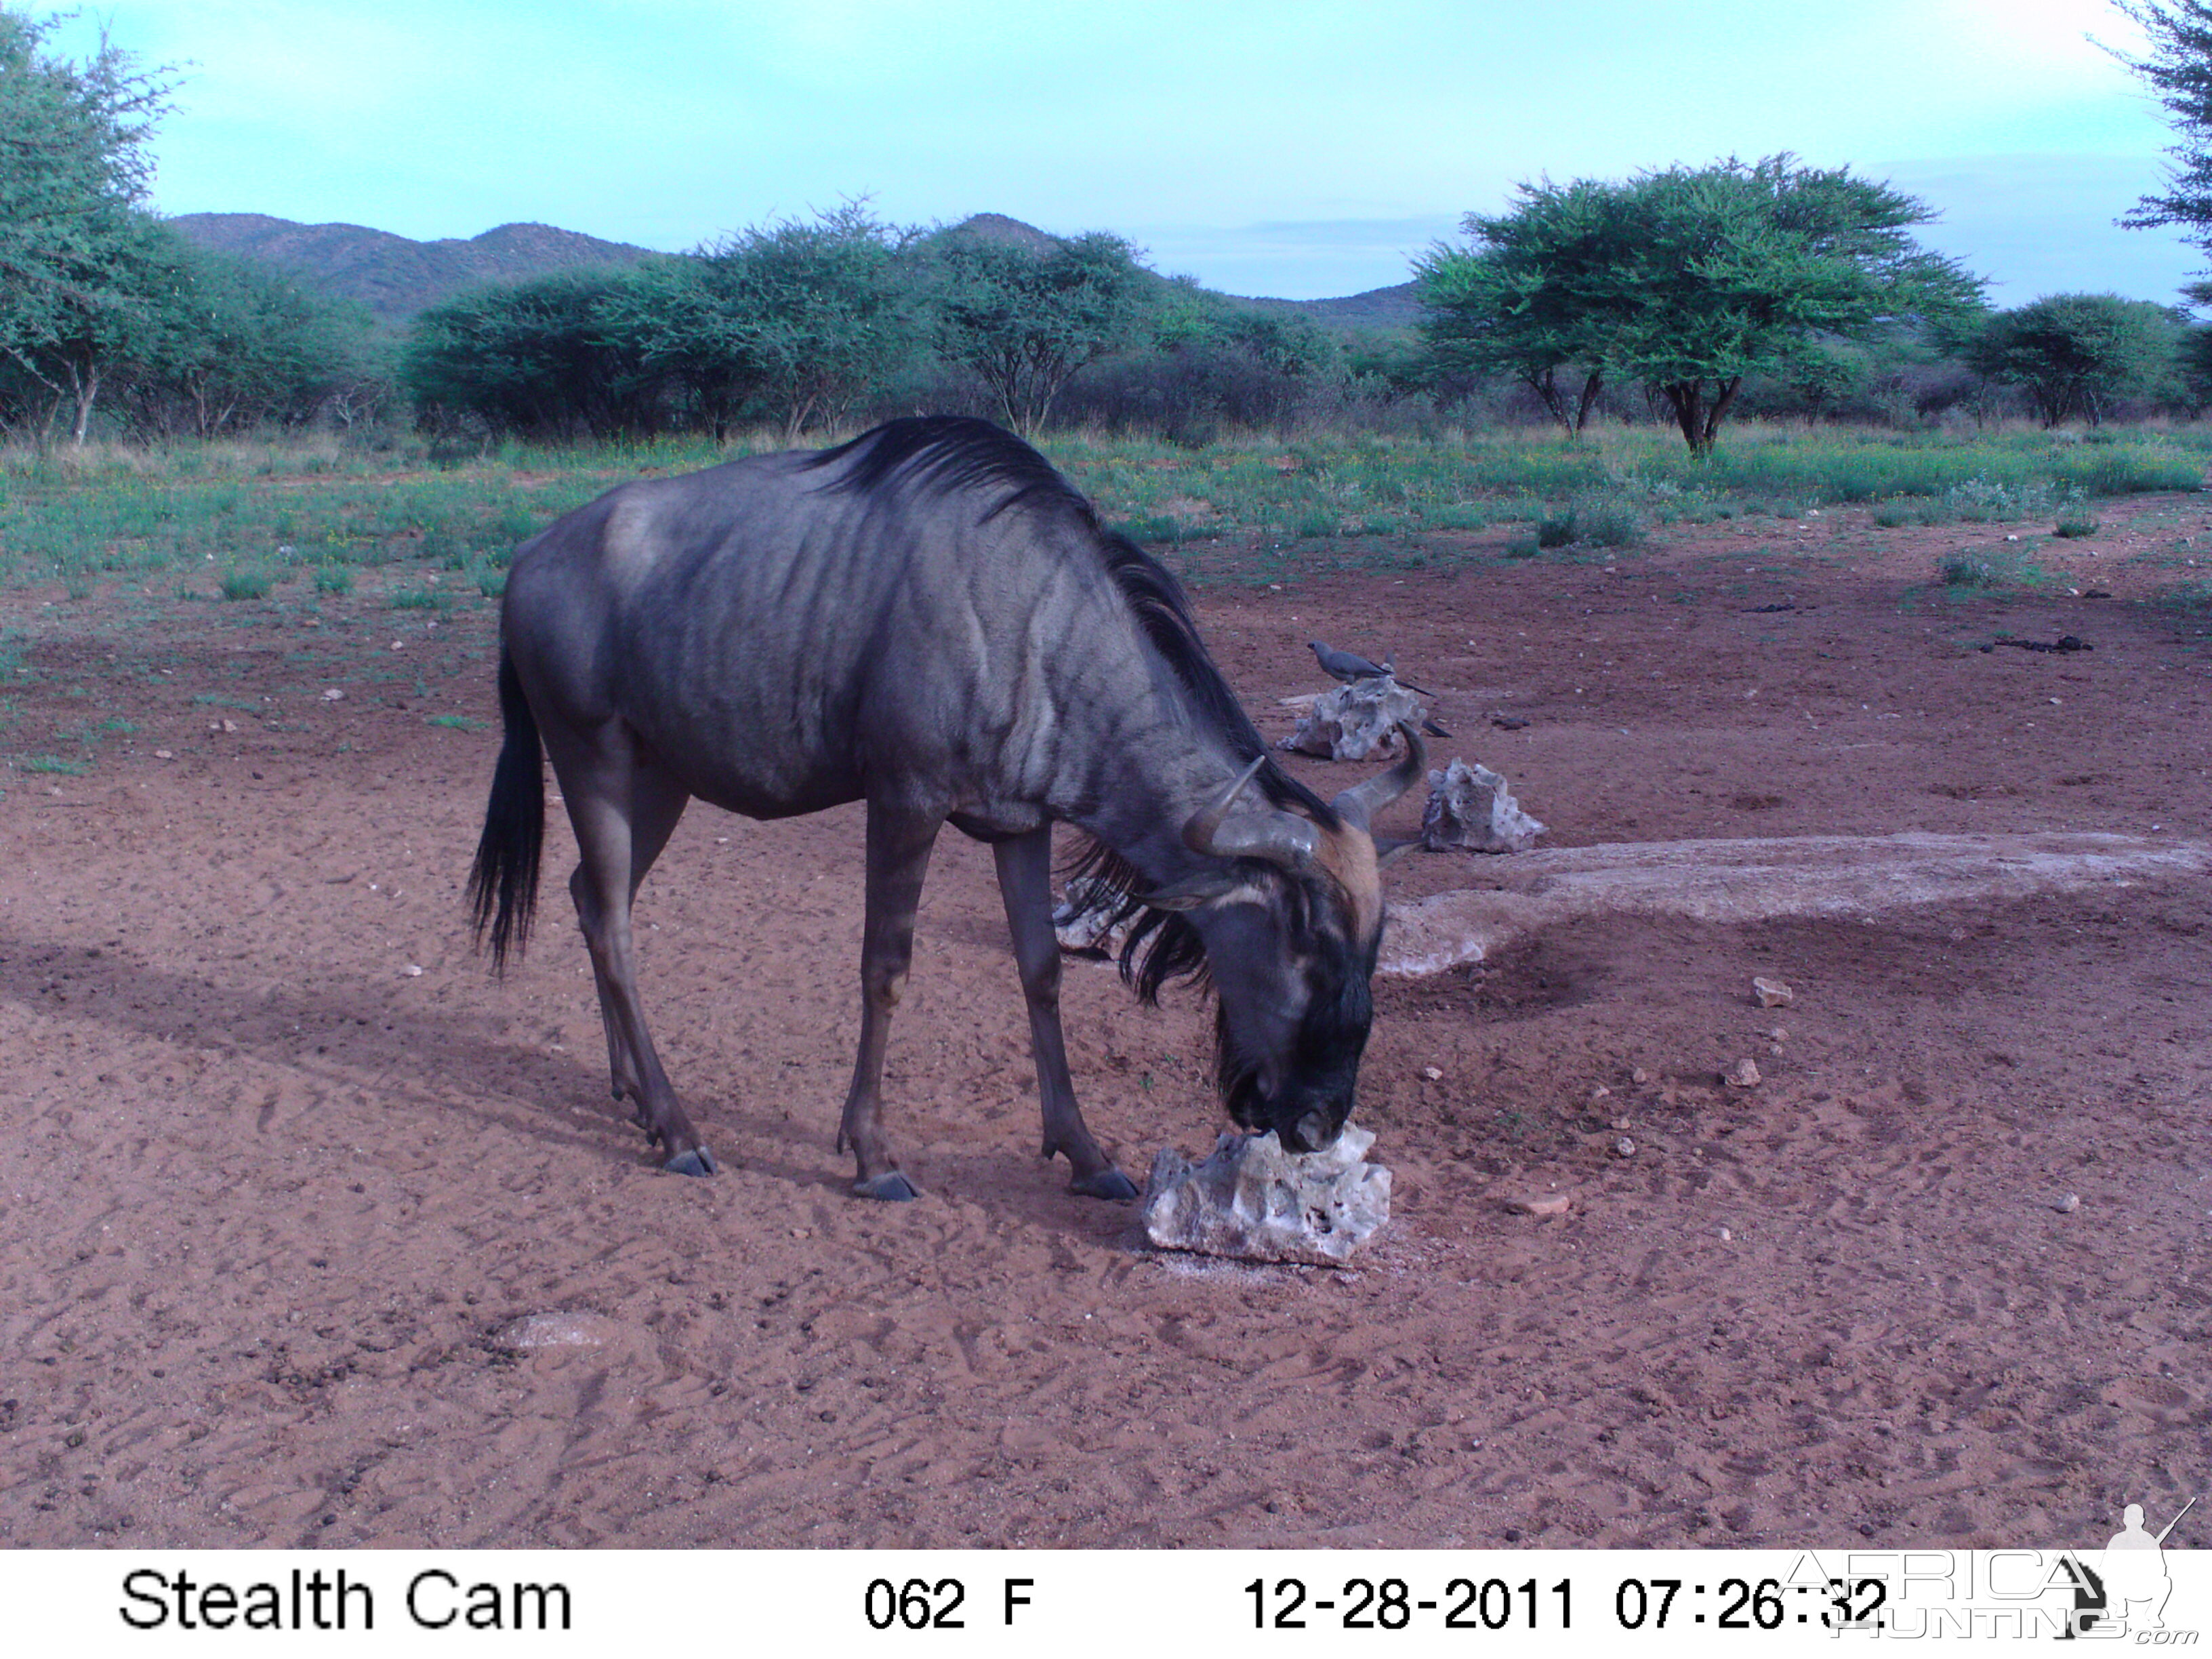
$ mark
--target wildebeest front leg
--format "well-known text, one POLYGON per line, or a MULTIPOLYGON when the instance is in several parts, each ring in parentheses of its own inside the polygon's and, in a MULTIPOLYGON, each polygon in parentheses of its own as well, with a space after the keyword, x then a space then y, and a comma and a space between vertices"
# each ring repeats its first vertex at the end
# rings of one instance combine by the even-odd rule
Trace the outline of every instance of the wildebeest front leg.
POLYGON ((900 1201, 915 1197, 915 1189, 898 1169, 882 1130, 880 1083, 891 1013, 902 995, 911 961, 913 935, 920 895, 941 818, 870 802, 867 815, 866 916, 861 963, 862 999, 861 1031, 853 1079, 842 1116, 838 1149, 852 1148, 857 1160, 856 1194, 900 1201))
POLYGON ((1138 1196, 1134 1184, 1117 1169, 1097 1143, 1080 1115, 1069 1070, 1059 1012, 1060 957, 1052 918, 1050 881, 1051 828, 1048 823, 1029 833, 994 843, 997 871, 1029 1015, 1043 1124, 1042 1157, 1064 1153, 1073 1170, 1071 1191, 1098 1198, 1129 1200, 1138 1196))

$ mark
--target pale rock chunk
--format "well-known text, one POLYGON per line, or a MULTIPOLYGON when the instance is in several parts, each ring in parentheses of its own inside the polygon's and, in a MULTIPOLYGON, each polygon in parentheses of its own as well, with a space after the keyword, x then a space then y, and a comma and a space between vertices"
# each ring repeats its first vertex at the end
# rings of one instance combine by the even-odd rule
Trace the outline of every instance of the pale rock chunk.
POLYGON ((1446 769, 1429 772, 1430 795, 1423 817, 1422 845, 1431 852, 1458 848, 1489 853, 1524 851, 1547 827, 1522 811, 1501 774, 1455 758, 1446 769))
POLYGON ((1726 1073, 1723 1080, 1729 1086, 1741 1089, 1754 1087, 1761 1082, 1761 1075, 1753 1060, 1747 1056, 1738 1060, 1726 1073))
POLYGON ((1212 1154, 1196 1164, 1172 1149, 1162 1149, 1153 1162, 1141 1207, 1146 1235, 1155 1247, 1251 1260, 1340 1266, 1388 1223, 1391 1176, 1389 1169, 1364 1161, 1375 1137, 1371 1132, 1348 1125, 1331 1146, 1310 1154, 1285 1153, 1273 1131, 1257 1135, 1223 1134, 1212 1154))
POLYGON ((532 1315, 516 1320, 501 1330, 494 1340, 501 1347, 520 1351, 560 1347, 598 1347, 610 1345, 621 1336, 620 1327, 603 1316, 586 1312, 560 1311, 532 1315))
POLYGON ((1400 723, 1419 726, 1427 706, 1387 675, 1340 686, 1316 696, 1291 736, 1281 743, 1284 749, 1345 761, 1357 761, 1391 750, 1398 742, 1396 729, 1400 723))
POLYGON ((1117 953, 1127 935, 1129 922, 1111 923, 1109 920, 1115 901, 1109 884, 1095 878, 1079 878, 1068 883, 1063 901, 1053 912, 1053 920, 1058 943, 1062 951, 1111 957, 1117 953))
POLYGON ((1567 1215, 1571 1211, 1571 1199, 1567 1194, 1553 1193, 1540 1195, 1517 1196, 1503 1200, 1510 1210, 1540 1218, 1547 1218, 1567 1215))
POLYGON ((1753 997, 1758 1006, 1763 1008, 1790 1006, 1795 997, 1790 987, 1779 981, 1755 976, 1751 982, 1753 997))

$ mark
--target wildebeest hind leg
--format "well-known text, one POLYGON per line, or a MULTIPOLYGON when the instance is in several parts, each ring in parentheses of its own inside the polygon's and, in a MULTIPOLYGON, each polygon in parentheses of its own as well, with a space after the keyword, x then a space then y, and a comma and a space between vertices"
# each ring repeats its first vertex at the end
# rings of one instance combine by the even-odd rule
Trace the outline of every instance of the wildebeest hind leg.
POLYGON ((611 734, 606 742, 581 755, 555 754, 556 764, 582 859, 571 883, 609 1033, 611 1073, 618 1090, 630 1093, 646 1131, 668 1154, 664 1167, 683 1174, 714 1174, 717 1165, 679 1104, 650 1040, 636 989, 631 902, 637 885, 665 844, 688 798, 619 736, 611 734))
POLYGON ((867 811, 866 914, 861 965, 862 996, 861 1034, 852 1081, 842 1116, 837 1149, 852 1148, 857 1163, 856 1195, 893 1200, 913 1199, 916 1191, 896 1166, 881 1126, 881 1075, 890 1017, 903 992, 911 960, 914 926, 921 891, 941 818, 871 802, 867 811))
POLYGON ((1051 828, 1048 823, 1029 833, 994 843, 997 872, 1029 1015, 1043 1122, 1042 1157, 1065 1153, 1073 1170, 1071 1191, 1103 1199, 1134 1200, 1138 1191, 1101 1149, 1081 1117, 1069 1071, 1059 1011, 1060 959, 1052 919, 1050 882, 1051 828))
MULTIPOLYGON (((637 891, 669 839, 690 801, 690 793, 651 761, 641 758, 632 764, 629 819, 632 849, 629 890, 633 909, 637 891)), ((597 952, 592 952, 592 961, 609 1057, 611 1091, 616 1099, 629 1099, 635 1121, 649 1131, 653 1128, 637 1064, 615 1013, 616 998, 597 952)), ((571 878, 570 890, 580 919, 595 912, 597 902, 586 866, 580 865, 571 878)))

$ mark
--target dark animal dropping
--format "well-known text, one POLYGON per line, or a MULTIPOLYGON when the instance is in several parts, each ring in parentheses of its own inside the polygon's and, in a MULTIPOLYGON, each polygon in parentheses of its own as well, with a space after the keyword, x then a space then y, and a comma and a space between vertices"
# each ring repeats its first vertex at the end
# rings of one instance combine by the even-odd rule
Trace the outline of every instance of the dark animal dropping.
POLYGON ((2048 642, 2008 638, 2001 639, 1978 647, 1984 653, 1991 653, 1999 646, 2045 653, 2066 653, 2094 650, 2094 646, 2071 634, 2061 636, 2056 642, 2048 642))

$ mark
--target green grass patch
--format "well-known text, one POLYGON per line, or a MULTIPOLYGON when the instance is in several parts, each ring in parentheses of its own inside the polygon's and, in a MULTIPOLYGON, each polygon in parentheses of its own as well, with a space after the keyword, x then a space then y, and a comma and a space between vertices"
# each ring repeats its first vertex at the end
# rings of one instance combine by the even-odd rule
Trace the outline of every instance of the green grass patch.
MULTIPOLYGON (((1957 433, 1733 423, 1710 459, 1692 458, 1669 428, 1596 428, 1572 444, 1537 429, 1446 430, 1422 434, 1184 433, 1185 442, 1078 433, 1050 434, 1043 447, 1112 523, 1141 541, 1188 549, 1192 569, 1295 572, 1334 565, 1343 544, 1527 523, 1557 545, 1622 546, 1667 523, 1799 514, 1814 505, 1869 503, 1877 525, 2071 519, 2086 502, 2153 490, 2197 489, 2212 459, 2212 428, 2105 428, 2094 442, 2025 428, 1957 433)), ((311 568, 317 592, 345 594, 360 569, 398 566, 397 608, 441 609, 425 574, 452 570, 490 598, 515 544, 620 481, 701 467, 781 441, 764 433, 757 443, 720 449, 701 440, 568 447, 503 443, 432 469, 427 441, 404 437, 380 452, 322 441, 92 447, 67 454, 0 452, 0 581, 62 583, 76 597, 112 580, 178 592, 179 598, 260 598, 292 568, 311 568)), ((1360 548, 1363 568, 1383 555, 1360 548)))
POLYGON ((2095 535, 2101 529, 2101 521, 2094 516, 2076 514, 2058 518, 2055 523, 2054 534, 2062 538, 2081 538, 2095 535))
POLYGON ((1943 586, 1952 589, 1990 589, 2037 586, 2049 580, 2046 573, 2024 556, 2008 550, 1961 550, 1944 556, 1938 564, 1938 576, 1943 586))
POLYGON ((70 775, 80 775, 90 770, 88 763, 71 760, 51 755, 39 755, 27 757, 21 763, 22 769, 32 773, 70 775))
POLYGON ((427 723, 432 726, 461 731, 477 731, 483 728, 484 722, 465 715, 446 714, 428 717, 427 723))
POLYGON ((227 601, 262 599, 268 597, 274 582, 269 573, 258 570, 234 569, 222 574, 220 586, 222 598, 227 601))
POLYGON ((434 588, 398 589, 388 596, 387 602, 392 608, 398 610, 416 610, 442 611, 451 607, 452 601, 449 597, 434 588))

